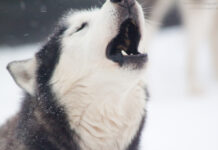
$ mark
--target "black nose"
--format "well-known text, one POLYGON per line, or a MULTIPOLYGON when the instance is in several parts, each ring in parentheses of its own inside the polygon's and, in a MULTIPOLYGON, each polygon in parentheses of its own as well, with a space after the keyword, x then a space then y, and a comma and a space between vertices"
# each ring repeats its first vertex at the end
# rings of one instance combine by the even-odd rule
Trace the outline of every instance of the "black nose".
POLYGON ((113 3, 119 3, 126 4, 126 3, 130 4, 135 2, 135 0, 109 0, 113 3))
POLYGON ((111 0, 111 2, 116 3, 118 3, 122 1, 123 0, 111 0))

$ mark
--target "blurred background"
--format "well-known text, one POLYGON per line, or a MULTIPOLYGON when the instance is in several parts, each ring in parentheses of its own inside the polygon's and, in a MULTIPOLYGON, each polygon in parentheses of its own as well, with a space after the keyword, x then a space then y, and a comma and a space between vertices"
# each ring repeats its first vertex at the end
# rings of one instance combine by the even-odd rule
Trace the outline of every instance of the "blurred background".
MULTIPOLYGON (((101 6, 104 2, 104 0, 45 0, 20 0, 16 1, 10 0, 1 0, 0 3, 0 45, 8 45, 10 46, 40 42, 48 36, 52 31, 59 18, 70 9, 75 9, 88 8, 97 6, 101 6)), ((169 15, 167 15, 165 23, 163 24, 164 26, 177 25, 179 24, 179 17, 178 12, 174 9, 173 13, 169 13, 169 15)), ((149 7, 151 2, 156 0, 148 0, 149 4, 145 4, 149 7)))
MULTIPOLYGON (((148 88, 150 92, 150 100, 148 103, 148 117, 141 144, 141 150, 218 150, 218 47, 218 0, 140 0, 145 13, 147 29, 145 40, 145 44, 149 55, 149 64, 146 79, 148 82, 148 88)), ((7 119, 18 111, 21 102, 22 92, 16 85, 6 70, 6 66, 10 61, 26 59, 33 56, 34 54, 47 39, 52 32, 59 18, 70 9, 84 9, 92 7, 100 7, 104 2, 104 0, 16 0, 0 0, 0 125, 4 123, 7 119)))

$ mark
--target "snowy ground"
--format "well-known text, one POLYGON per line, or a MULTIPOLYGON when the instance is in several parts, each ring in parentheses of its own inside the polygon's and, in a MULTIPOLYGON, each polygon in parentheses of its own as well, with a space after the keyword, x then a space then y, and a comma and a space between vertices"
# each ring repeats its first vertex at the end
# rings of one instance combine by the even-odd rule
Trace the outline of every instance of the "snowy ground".
MULTIPOLYGON (((150 64, 148 68, 148 76, 149 88, 151 97, 148 106, 148 117, 142 141, 142 149, 145 150, 218 150, 218 85, 213 76, 210 61, 209 52, 207 48, 202 48, 199 52, 199 61, 198 65, 200 77, 202 82, 203 92, 196 96, 189 95, 186 90, 185 73, 186 52, 185 47, 185 38, 181 29, 175 28, 162 31, 156 38, 152 45, 152 50, 149 55, 150 59, 150 64)), ((7 63, 14 60, 30 58, 40 45, 28 45, 30 46, 14 47, 0 47, 0 125, 9 117, 18 111, 20 102, 19 97, 23 97, 21 91, 16 85, 5 69, 7 63)))

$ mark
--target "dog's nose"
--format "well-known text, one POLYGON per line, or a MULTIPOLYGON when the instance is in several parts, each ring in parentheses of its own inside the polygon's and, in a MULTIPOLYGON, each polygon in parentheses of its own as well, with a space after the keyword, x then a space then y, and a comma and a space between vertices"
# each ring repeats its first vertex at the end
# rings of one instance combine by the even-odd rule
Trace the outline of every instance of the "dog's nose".
POLYGON ((111 2, 116 3, 121 3, 121 2, 125 3, 129 3, 129 4, 135 1, 136 0, 110 0, 111 2))
POLYGON ((123 0, 111 0, 111 2, 116 3, 118 3, 122 1, 123 0))

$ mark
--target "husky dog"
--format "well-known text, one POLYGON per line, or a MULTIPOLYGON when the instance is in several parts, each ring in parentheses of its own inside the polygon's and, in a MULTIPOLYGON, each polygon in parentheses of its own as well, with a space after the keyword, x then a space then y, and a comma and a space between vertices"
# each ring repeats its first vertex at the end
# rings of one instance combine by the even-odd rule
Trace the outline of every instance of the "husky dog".
POLYGON ((182 17, 183 22, 187 37, 187 45, 188 51, 187 58, 187 71, 188 83, 189 83, 188 87, 191 92, 199 92, 201 87, 197 78, 198 78, 196 70, 196 57, 198 53, 198 49, 202 46, 201 44, 207 41, 211 50, 213 61, 215 73, 216 78, 218 79, 218 28, 217 30, 218 24, 218 0, 160 0, 140 0, 144 1, 145 7, 150 7, 152 8, 146 11, 151 11, 150 16, 147 17, 147 19, 157 23, 152 24, 149 29, 146 30, 146 45, 149 45, 150 41, 151 41, 155 31, 159 28, 158 23, 162 22, 163 19, 172 7, 176 5, 179 10, 182 17))
POLYGON ((49 40, 34 57, 34 58, 22 61, 16 61, 9 64, 8 69, 15 81, 25 91, 25 97, 20 112, 13 118, 0 128, 0 150, 108 150, 137 150, 139 144, 140 136, 145 118, 146 93, 144 89, 144 84, 143 77, 146 67, 147 55, 144 51, 143 39, 145 28, 144 18, 142 9, 139 3, 134 0, 107 0, 101 9, 93 9, 85 11, 72 11, 65 16, 60 22, 59 26, 49 40))

